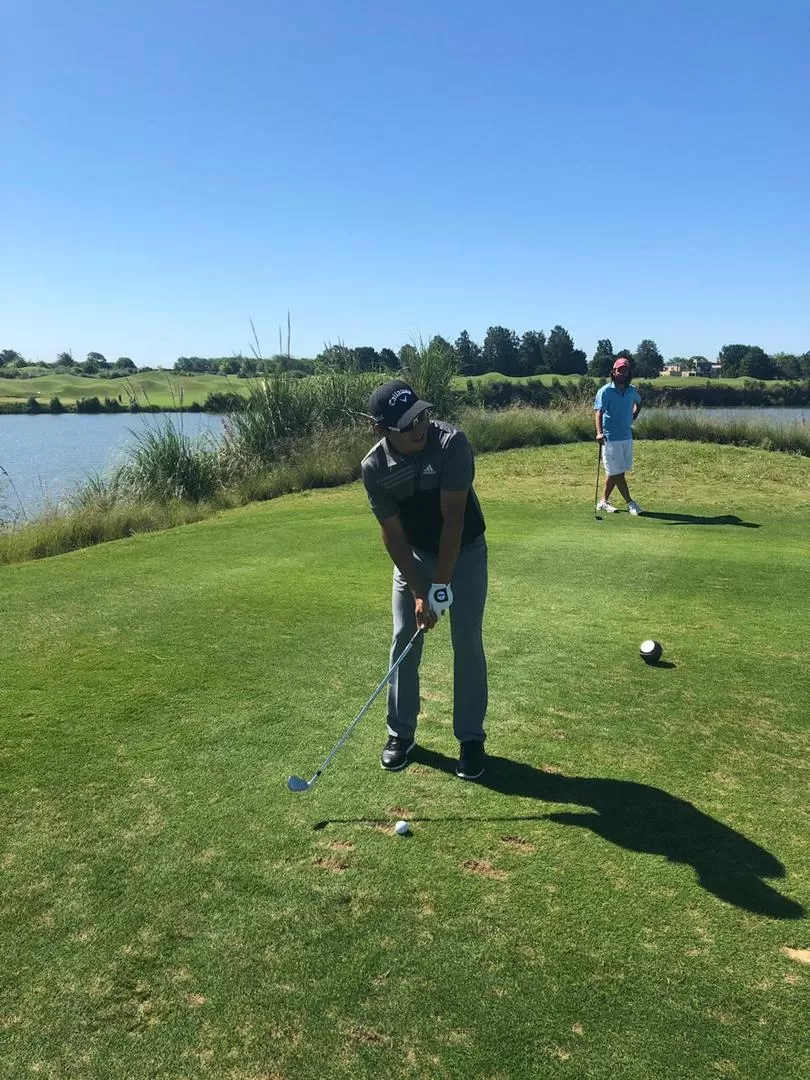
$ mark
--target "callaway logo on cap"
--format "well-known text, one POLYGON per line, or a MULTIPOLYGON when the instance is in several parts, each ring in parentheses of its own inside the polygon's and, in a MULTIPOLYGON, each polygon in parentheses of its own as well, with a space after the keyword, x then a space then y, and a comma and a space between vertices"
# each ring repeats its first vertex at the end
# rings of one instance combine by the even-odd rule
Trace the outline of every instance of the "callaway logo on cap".
POLYGON ((397 431, 408 426, 424 410, 432 407, 431 403, 421 400, 410 385, 401 380, 392 380, 377 388, 372 394, 369 400, 369 413, 376 422, 387 429, 397 431))

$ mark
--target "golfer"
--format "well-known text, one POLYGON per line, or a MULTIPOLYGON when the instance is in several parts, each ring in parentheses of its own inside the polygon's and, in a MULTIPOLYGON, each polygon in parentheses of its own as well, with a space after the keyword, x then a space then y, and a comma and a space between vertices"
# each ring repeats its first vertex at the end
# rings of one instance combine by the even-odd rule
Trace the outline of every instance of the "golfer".
MULTIPOLYGON (((488 699, 486 662, 481 627, 487 591, 487 551, 484 520, 473 486, 474 458, 467 437, 451 424, 429 418, 430 403, 421 400, 409 384, 396 379, 378 387, 370 397, 368 409, 379 440, 362 461, 362 476, 372 510, 380 524, 383 543, 394 564, 392 599, 393 623, 392 666, 419 627, 427 633, 448 610, 454 658, 454 733, 461 746, 455 775, 473 781, 484 772, 484 721, 488 699)), ((390 772, 404 768, 414 744, 417 719, 420 710, 419 671, 424 634, 420 636, 394 675, 388 688, 387 740, 381 755, 381 766, 390 772)))
POLYGON ((610 503, 609 499, 613 489, 617 488, 626 501, 628 512, 636 517, 643 512, 639 504, 632 499, 626 479, 626 472, 632 469, 633 463, 632 426, 641 409, 641 398, 636 388, 631 385, 632 374, 630 361, 625 358, 618 358, 612 367, 612 381, 602 386, 597 392, 594 403, 596 438, 602 448, 602 459, 606 475, 603 497, 597 504, 597 510, 611 513, 619 509, 610 503))

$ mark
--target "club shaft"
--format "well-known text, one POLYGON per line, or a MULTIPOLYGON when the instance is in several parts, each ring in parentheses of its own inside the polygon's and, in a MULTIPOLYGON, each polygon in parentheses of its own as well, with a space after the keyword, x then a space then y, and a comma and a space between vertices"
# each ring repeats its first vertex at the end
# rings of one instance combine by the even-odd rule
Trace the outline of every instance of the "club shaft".
POLYGON ((599 484, 601 463, 602 445, 597 442, 597 464, 595 490, 594 510, 595 516, 599 517, 596 508, 599 502, 599 484))
POLYGON ((370 707, 382 690, 388 684, 401 663, 413 647, 422 632, 422 628, 419 627, 390 669, 388 673, 376 688, 364 706, 347 728, 343 735, 323 762, 309 783, 311 787, 347 740, 354 728, 370 707))

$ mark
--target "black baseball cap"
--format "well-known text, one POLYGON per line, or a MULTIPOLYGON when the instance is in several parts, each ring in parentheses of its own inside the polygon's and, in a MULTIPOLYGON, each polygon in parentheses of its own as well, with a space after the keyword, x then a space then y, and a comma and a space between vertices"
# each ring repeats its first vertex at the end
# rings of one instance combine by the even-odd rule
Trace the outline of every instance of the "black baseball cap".
POLYGON ((433 407, 431 403, 421 400, 409 384, 401 380, 392 380, 378 387, 371 395, 369 401, 369 413, 376 422, 387 429, 396 431, 408 426, 422 411, 433 407))

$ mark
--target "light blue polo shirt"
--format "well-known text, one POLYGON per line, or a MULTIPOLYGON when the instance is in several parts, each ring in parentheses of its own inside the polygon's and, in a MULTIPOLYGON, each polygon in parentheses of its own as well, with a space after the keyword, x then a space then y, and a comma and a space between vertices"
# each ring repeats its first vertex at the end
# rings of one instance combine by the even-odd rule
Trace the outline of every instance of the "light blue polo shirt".
POLYGON ((632 438, 633 406, 642 404, 640 394, 631 383, 622 393, 613 382, 604 385, 597 391, 594 403, 594 411, 603 410, 603 431, 607 442, 628 440, 632 438))

